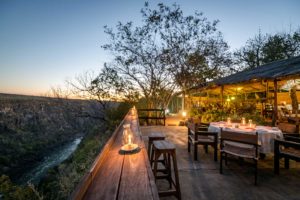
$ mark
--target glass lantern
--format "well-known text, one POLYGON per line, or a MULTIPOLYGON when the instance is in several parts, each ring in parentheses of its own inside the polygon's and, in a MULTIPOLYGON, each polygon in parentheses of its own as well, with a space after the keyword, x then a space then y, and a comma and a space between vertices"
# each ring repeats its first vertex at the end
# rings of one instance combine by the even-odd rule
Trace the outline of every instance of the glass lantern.
POLYGON ((134 116, 136 112, 136 109, 134 105, 132 109, 131 107, 131 115, 134 116))
POLYGON ((124 124, 123 127, 123 136, 122 141, 123 145, 128 145, 126 144, 131 145, 133 142, 133 134, 130 127, 130 124, 124 124))
POLYGON ((127 151, 132 151, 138 148, 138 145, 136 144, 134 144, 134 135, 130 127, 130 124, 124 124, 123 127, 123 132, 122 141, 123 147, 122 145, 121 150, 126 152, 127 151))

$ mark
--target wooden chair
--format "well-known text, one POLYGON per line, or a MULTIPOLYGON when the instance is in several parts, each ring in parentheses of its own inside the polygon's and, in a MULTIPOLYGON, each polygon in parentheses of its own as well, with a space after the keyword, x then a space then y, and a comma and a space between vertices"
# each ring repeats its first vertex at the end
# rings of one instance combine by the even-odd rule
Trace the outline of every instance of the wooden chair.
POLYGON ((189 123, 187 124, 188 128, 188 151, 189 153, 191 149, 191 145, 193 145, 194 149, 194 160, 197 160, 197 157, 198 145, 204 145, 205 151, 207 154, 208 152, 208 146, 212 146, 214 149, 214 160, 217 161, 218 140, 218 133, 216 132, 208 132, 208 128, 209 124, 201 123, 197 124, 193 123, 189 123))
POLYGON ((280 139, 275 139, 274 142, 274 172, 275 174, 279 174, 280 163, 280 159, 283 158, 284 158, 285 162, 285 168, 288 169, 289 169, 289 161, 290 159, 300 162, 300 137, 296 137, 284 135, 284 140, 280 139))
POLYGON ((258 151, 258 136, 257 131, 255 134, 251 134, 241 133, 229 131, 225 131, 221 128, 221 134, 220 155, 220 171, 221 175, 223 173, 223 169, 222 162, 225 156, 225 164, 227 164, 227 154, 228 154, 241 158, 249 159, 254 160, 253 165, 255 169, 255 178, 254 182, 256 186, 257 184, 257 173, 258 151))

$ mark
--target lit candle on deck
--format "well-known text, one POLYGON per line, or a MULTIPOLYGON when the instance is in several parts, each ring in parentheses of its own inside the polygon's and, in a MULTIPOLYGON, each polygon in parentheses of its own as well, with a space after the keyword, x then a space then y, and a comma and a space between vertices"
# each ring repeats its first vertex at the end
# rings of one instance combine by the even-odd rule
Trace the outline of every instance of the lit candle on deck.
POLYGON ((250 118, 249 120, 248 124, 249 122, 249 127, 252 128, 252 120, 250 118))
POLYGON ((231 118, 229 116, 227 119, 227 125, 231 125, 231 118))
POLYGON ((246 123, 246 121, 244 117, 242 117, 242 125, 245 125, 246 123))
POLYGON ((128 145, 130 146, 132 143, 131 139, 131 135, 129 135, 128 138, 128 145))

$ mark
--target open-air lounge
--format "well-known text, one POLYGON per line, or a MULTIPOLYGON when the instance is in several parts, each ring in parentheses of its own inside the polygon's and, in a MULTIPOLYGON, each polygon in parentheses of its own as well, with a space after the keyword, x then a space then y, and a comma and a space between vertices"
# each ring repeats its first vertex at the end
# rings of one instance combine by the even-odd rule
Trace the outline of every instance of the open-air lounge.
POLYGON ((300 139, 299 134, 300 104, 295 108, 295 101, 290 93, 295 92, 296 100, 300 98, 299 84, 300 74, 300 56, 290 59, 273 62, 252 70, 243 71, 218 80, 213 81, 190 90, 188 97, 182 96, 185 100, 185 109, 177 114, 165 116, 165 112, 158 110, 150 110, 146 118, 140 114, 145 111, 134 108, 130 110, 96 159, 89 173, 85 175, 73 193, 71 199, 193 199, 300 199, 300 139), (187 112, 187 116, 181 116, 183 111, 187 112), (150 115, 151 111, 155 111, 156 115, 150 115), (148 123, 142 123, 145 118, 148 123))

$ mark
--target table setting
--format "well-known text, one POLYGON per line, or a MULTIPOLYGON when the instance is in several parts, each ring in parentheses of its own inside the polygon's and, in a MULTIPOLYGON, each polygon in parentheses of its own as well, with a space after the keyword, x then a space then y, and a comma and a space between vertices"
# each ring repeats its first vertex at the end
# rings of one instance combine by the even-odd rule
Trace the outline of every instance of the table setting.
POLYGON ((258 142, 260 146, 259 151, 260 153, 265 154, 273 153, 274 145, 274 139, 277 138, 283 138, 283 135, 281 130, 276 127, 266 126, 259 125, 253 124, 252 120, 248 120, 247 124, 245 118, 242 118, 241 123, 232 123, 230 118, 228 118, 227 121, 211 122, 209 126, 208 131, 214 132, 218 132, 220 136, 221 129, 231 131, 238 132, 242 134, 253 134, 258 133, 258 142))

